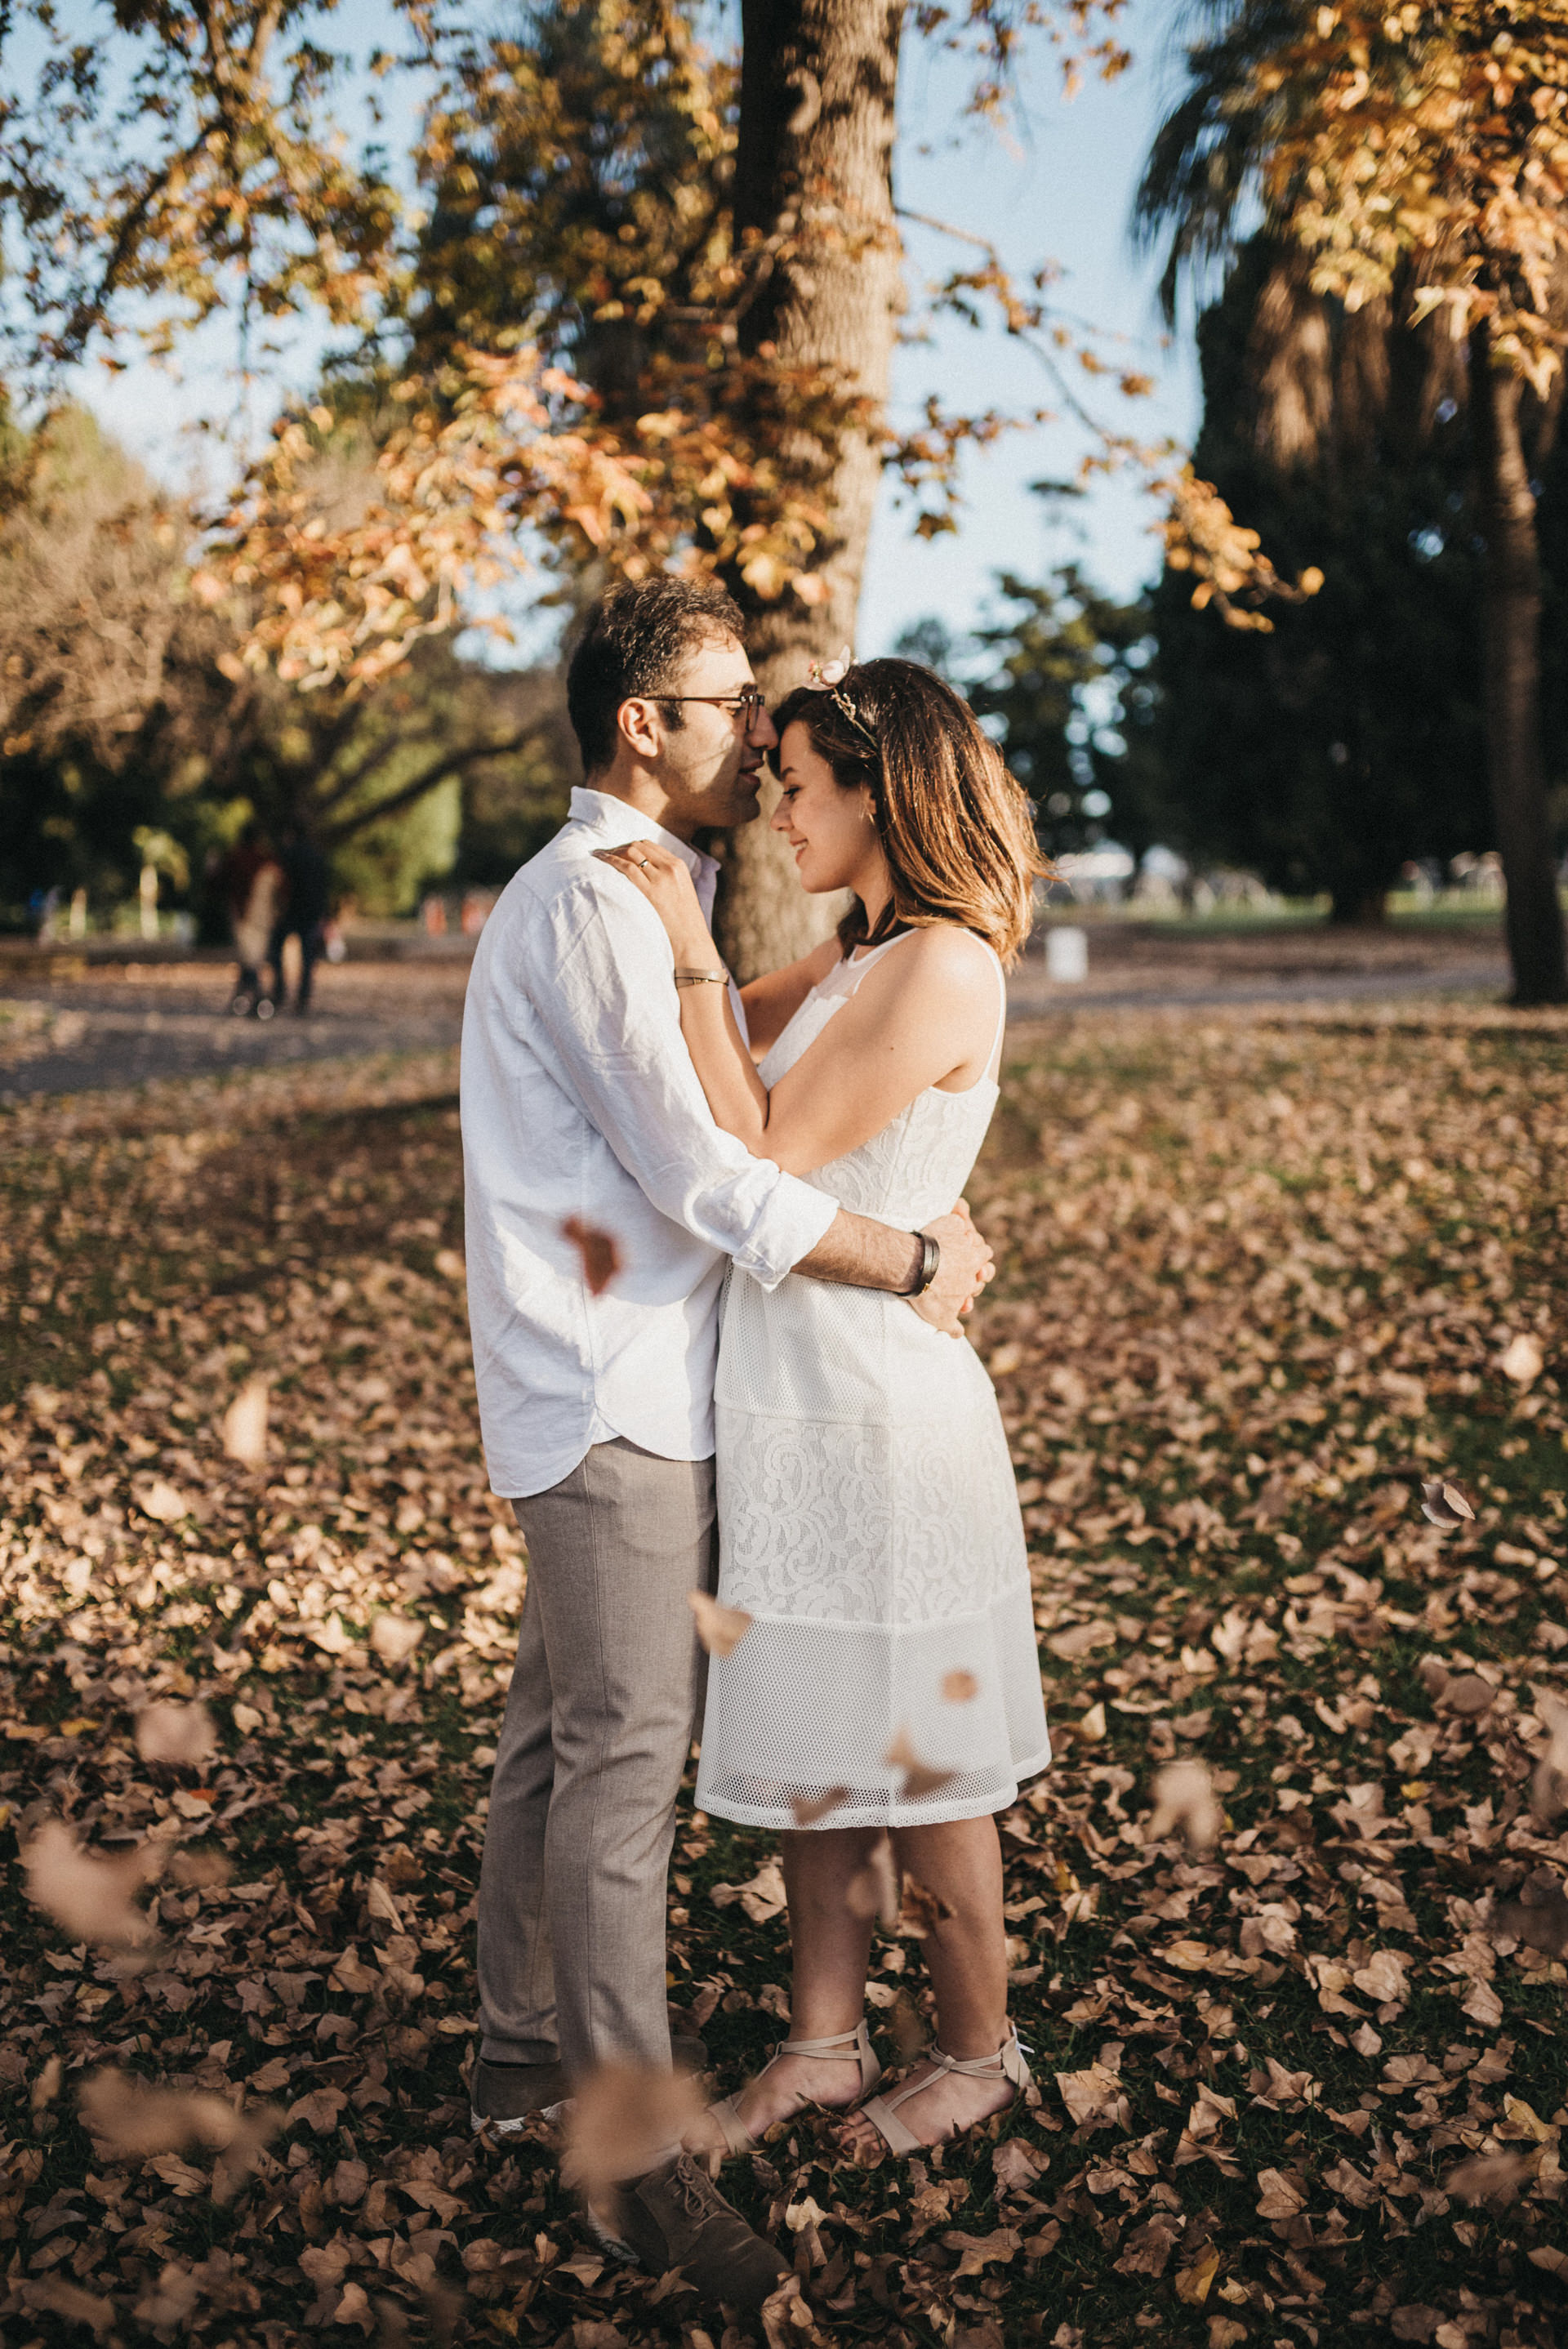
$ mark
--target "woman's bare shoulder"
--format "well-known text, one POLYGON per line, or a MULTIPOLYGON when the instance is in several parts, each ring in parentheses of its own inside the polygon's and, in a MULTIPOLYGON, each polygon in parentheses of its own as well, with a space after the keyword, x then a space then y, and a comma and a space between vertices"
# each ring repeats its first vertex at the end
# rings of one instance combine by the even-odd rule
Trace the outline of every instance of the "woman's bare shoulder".
MULTIPOLYGON (((916 928, 898 951, 904 959, 903 980, 967 990, 985 988, 995 994, 997 960, 989 946, 973 932, 955 923, 933 923, 916 928)), ((890 964, 898 958, 891 955, 886 959, 890 964)))

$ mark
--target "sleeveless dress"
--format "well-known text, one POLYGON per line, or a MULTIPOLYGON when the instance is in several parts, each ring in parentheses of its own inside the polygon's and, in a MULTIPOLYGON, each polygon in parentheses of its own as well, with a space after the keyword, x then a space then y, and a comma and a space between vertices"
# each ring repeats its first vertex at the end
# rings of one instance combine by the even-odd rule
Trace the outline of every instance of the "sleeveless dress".
MULTIPOLYGON (((1007 1442, 990 1381, 971 1345, 934 1330, 896 1296, 789 1275, 770 1293, 733 1269, 725 1295, 716 1392, 719 1600, 753 1619, 731 1653, 710 1660, 696 1802, 699 1809, 737 1822, 776 1828, 894 1826, 980 1816, 1006 1807, 1050 1759, 1023 1529, 1007 1442), (944 1779, 923 1792, 905 1786, 908 1755, 944 1779)), ((911 1231, 955 1206, 1000 1096, 989 1074, 961 1093, 928 1089, 870 1141, 804 1178, 851 1210, 911 1231)), ((897 950, 902 936, 836 968, 806 997, 758 1069, 772 1086, 817 1039, 881 955, 897 950)))

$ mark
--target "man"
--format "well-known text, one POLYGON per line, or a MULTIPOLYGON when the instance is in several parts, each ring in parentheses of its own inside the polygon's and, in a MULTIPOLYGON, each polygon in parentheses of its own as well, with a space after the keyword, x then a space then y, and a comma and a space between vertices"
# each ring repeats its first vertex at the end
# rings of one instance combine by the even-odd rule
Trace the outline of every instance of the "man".
MULTIPOLYGON (((480 1893, 479 1974, 482 2033, 472 2092, 475 2124, 514 2129, 606 2062, 665 2069, 671 2061, 665 1968, 665 1881, 678 1790, 702 1692, 689 1593, 714 1586, 713 1392, 719 1288, 727 1260, 770 1288, 789 1272, 910 1294, 927 1319, 950 1330, 989 1270, 988 1252, 962 1213, 929 1226, 942 1251, 933 1284, 915 1298, 931 1259, 923 1239, 841 1211, 828 1195, 756 1158, 714 1124, 682 1040, 671 948, 653 908, 595 852, 649 839, 683 859, 709 908, 717 868, 691 844, 698 831, 752 821, 773 730, 756 689, 736 605, 717 586, 662 577, 614 590, 590 613, 568 671, 568 707, 587 776, 561 833, 511 880, 482 933, 469 988, 461 1062, 469 1299, 481 1423, 492 1489, 513 1501, 531 1561, 519 1651, 496 1762, 480 1893), (607 1285, 593 1278, 593 1234, 608 1235, 618 1263, 607 1285)), ((789 2270, 676 2147, 594 2215, 603 2237, 658 2272, 678 2266, 710 2298, 758 2306, 789 2270)))

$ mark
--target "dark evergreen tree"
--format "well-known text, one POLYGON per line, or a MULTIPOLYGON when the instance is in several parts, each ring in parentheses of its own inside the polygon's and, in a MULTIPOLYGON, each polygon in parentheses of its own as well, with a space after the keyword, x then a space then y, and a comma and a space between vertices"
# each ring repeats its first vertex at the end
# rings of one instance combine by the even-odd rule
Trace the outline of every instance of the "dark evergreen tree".
MULTIPOLYGON (((1429 336, 1352 315, 1307 295, 1262 234, 1238 255, 1222 296, 1198 323, 1205 408, 1195 465, 1261 533, 1284 569, 1316 564, 1326 580, 1316 598, 1279 611, 1272 635, 1225 630, 1191 605, 1191 579, 1168 572, 1154 594, 1160 698, 1155 732, 1173 812, 1172 843, 1194 857, 1242 864, 1294 895, 1327 891, 1336 920, 1377 918, 1403 863, 1492 845, 1486 777, 1481 643, 1481 548, 1466 416, 1434 372, 1429 336)), ((1554 708, 1561 709, 1561 660, 1549 682, 1554 708)))

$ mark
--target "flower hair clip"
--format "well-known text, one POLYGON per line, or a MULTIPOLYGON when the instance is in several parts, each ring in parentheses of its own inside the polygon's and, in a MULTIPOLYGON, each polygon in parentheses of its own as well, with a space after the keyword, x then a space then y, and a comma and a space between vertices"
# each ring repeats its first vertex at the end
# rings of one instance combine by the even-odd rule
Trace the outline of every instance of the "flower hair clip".
POLYGON ((856 708, 849 695, 842 688, 844 680, 854 665, 854 656, 850 647, 845 646, 832 660, 810 662, 805 684, 805 690, 828 695, 845 719, 880 760, 882 747, 874 730, 856 708))
POLYGON ((807 690, 828 691, 841 685, 853 664, 852 649, 847 644, 835 657, 829 661, 813 661, 810 664, 806 682, 807 690))

